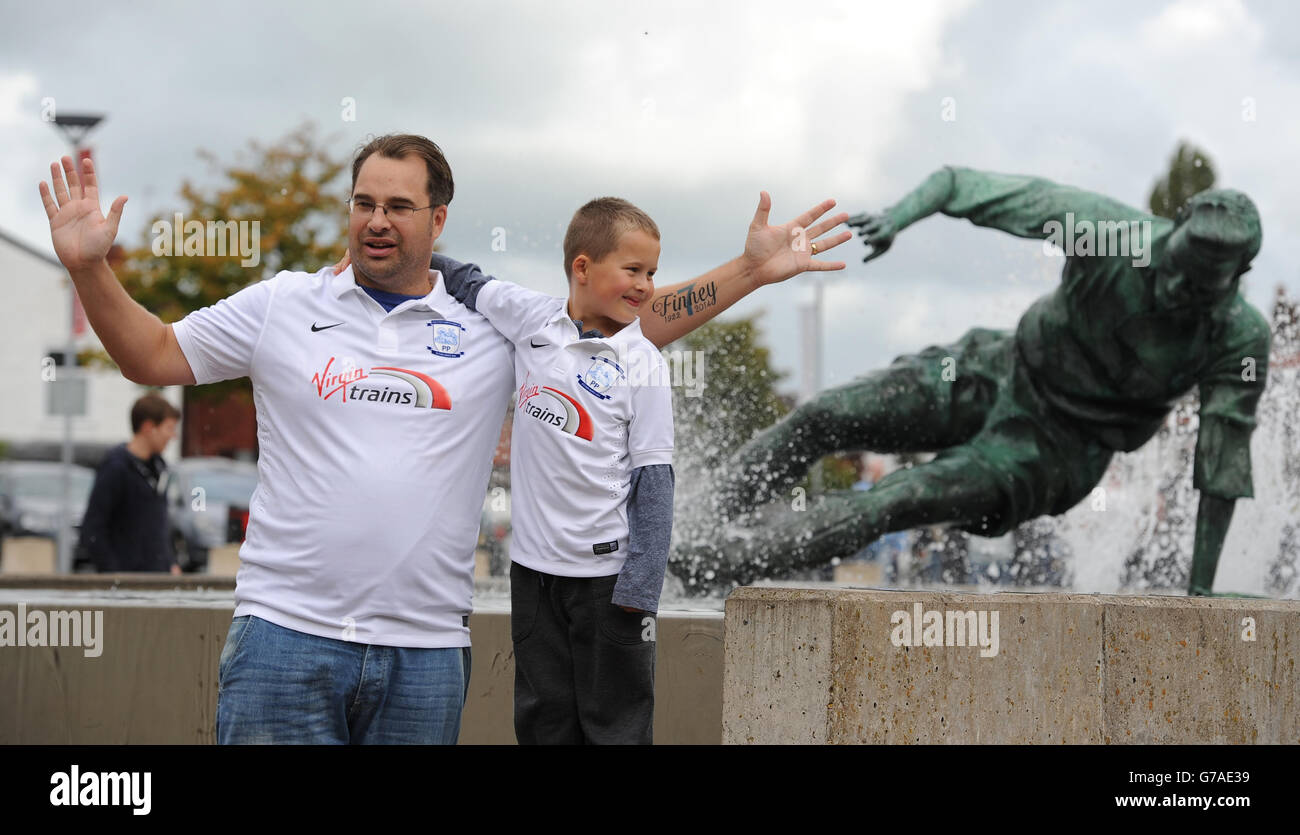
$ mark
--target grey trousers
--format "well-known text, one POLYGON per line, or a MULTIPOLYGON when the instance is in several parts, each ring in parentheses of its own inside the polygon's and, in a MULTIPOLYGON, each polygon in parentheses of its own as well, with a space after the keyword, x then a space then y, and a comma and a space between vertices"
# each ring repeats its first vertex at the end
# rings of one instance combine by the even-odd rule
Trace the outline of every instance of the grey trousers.
POLYGON ((654 614, 627 612, 610 602, 617 577, 574 578, 544 574, 513 562, 511 566, 511 628, 515 659, 514 727, 519 744, 648 744, 652 743, 656 620, 654 614))

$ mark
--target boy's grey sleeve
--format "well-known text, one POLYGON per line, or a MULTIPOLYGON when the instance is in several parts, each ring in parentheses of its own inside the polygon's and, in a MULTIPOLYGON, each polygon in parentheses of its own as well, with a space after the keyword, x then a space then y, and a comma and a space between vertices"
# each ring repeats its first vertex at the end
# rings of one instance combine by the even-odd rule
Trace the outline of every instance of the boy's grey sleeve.
POLYGON ((471 310, 477 312, 476 303, 479 291, 489 281, 495 280, 494 276, 485 275, 477 265, 470 263, 462 263, 436 252, 431 257, 430 268, 438 271, 442 274, 447 292, 471 310))
POLYGON ((670 464, 655 464, 634 469, 631 474, 628 503, 628 553, 615 586, 611 603, 651 612, 657 612, 667 564, 673 517, 674 474, 670 464))

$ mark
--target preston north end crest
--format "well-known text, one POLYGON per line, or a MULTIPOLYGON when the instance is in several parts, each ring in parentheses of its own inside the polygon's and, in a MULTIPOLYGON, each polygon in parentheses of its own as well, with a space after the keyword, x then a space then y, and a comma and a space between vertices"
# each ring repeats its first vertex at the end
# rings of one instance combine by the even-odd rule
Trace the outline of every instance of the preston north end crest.
POLYGON ((459 323, 447 320, 430 320, 426 325, 432 328, 432 345, 426 346, 431 353, 440 356, 454 358, 462 356, 464 352, 461 348, 461 338, 466 329, 459 323))
POLYGON ((604 393, 609 389, 621 381, 626 381, 626 375, 621 367, 614 361, 605 357, 593 356, 591 366, 582 374, 577 377, 579 384, 586 390, 602 399, 610 399, 610 395, 604 393))

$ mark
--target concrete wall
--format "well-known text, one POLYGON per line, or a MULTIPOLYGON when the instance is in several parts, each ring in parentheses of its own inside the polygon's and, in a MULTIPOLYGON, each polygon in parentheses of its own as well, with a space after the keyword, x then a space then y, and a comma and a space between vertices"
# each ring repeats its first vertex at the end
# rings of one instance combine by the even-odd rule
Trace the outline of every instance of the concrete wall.
POLYGON ((738 743, 1300 743, 1300 676, 1295 668, 1300 649, 1300 601, 1047 594, 978 594, 746 587, 727 600, 722 740, 738 743), (912 618, 917 602, 924 611, 984 611, 998 616, 998 650, 939 645, 902 646, 900 611, 912 618))
MULTIPOLYGON (((775 588, 739 589, 727 603, 725 641, 720 613, 664 612, 658 627, 656 738, 661 743, 964 743, 1300 743, 1300 676, 1294 667, 1300 643, 1300 603, 1288 601, 1033 594, 978 594, 775 588), (981 611, 998 614, 997 654, 972 646, 919 646, 895 646, 894 612, 913 614, 917 602, 926 611, 981 611)), ((216 665, 233 610, 229 578, 80 575, 61 579, 6 577, 0 584, 0 611, 70 609, 104 612, 104 653, 89 659, 80 648, 0 647, 0 744, 212 743, 216 701, 216 665)), ((474 744, 511 744, 513 663, 507 610, 482 604, 470 620, 476 651, 461 741, 474 744)))
MULTIPOLYGON (((203 585, 202 578, 137 577, 124 577, 113 590, 102 587, 113 578, 73 577, 61 579, 62 589, 31 588, 38 578, 8 578, 0 588, 0 610, 17 613, 19 602, 30 610, 98 610, 103 612, 103 645, 99 657, 87 657, 83 648, 0 646, 0 744, 200 744, 214 742, 218 660, 234 609, 228 580, 203 585)), ((656 742, 714 744, 721 740, 722 613, 664 613, 659 620, 656 680, 656 742)), ((507 609, 483 609, 470 616, 474 647, 470 690, 460 740, 467 744, 513 744, 512 704, 514 666, 507 609)))

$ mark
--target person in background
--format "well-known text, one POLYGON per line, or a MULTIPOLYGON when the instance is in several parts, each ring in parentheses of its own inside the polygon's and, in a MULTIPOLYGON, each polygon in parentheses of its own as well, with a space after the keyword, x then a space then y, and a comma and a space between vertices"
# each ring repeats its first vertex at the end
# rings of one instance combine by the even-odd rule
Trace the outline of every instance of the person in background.
MULTIPOLYGON (((878 562, 888 570, 892 570, 896 575, 900 556, 910 551, 912 541, 912 537, 909 531, 897 531, 885 535, 861 549, 852 559, 878 562)), ((859 480, 852 485, 852 490, 868 491, 892 470, 883 456, 872 454, 865 454, 860 457, 857 465, 859 480)))
POLYGON ((81 527, 80 540, 99 572, 160 572, 181 573, 168 536, 166 489, 167 466, 160 454, 175 436, 180 412, 158 394, 147 394, 136 401, 131 410, 132 439, 113 448, 100 463, 81 527))

